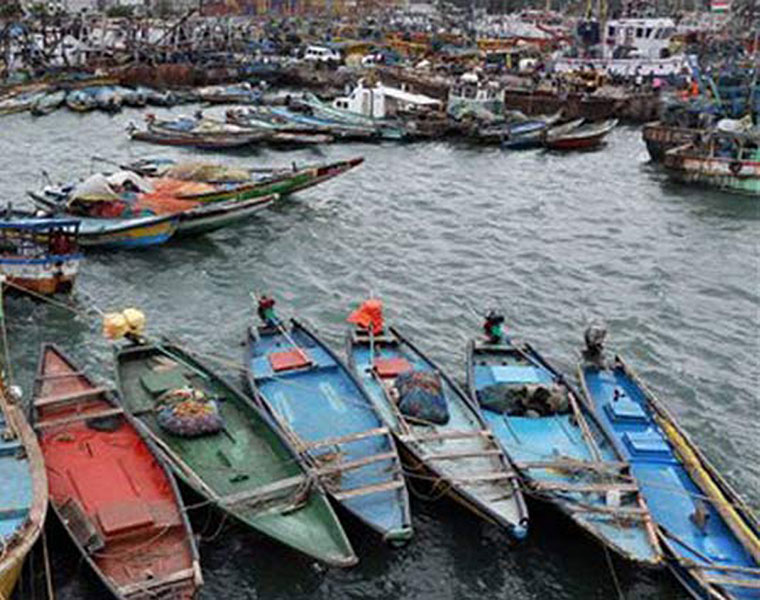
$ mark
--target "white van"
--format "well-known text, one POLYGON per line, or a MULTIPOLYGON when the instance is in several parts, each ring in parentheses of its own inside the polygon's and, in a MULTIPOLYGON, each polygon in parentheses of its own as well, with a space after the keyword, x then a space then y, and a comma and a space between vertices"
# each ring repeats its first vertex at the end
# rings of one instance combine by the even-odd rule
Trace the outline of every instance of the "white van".
POLYGON ((340 53, 332 49, 320 46, 308 46, 304 54, 304 60, 320 62, 341 62, 341 57, 340 53))

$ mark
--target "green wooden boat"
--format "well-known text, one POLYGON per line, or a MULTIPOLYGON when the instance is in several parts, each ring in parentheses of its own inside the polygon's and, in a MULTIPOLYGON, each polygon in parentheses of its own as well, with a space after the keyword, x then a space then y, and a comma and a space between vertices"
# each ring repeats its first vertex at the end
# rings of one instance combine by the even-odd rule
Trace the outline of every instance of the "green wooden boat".
POLYGON ((315 476, 306 470, 300 458, 271 422, 248 398, 226 383, 205 366, 172 344, 146 344, 119 348, 116 353, 117 377, 125 408, 136 418, 163 453, 178 476, 199 494, 243 524, 303 553, 330 565, 344 567, 356 564, 357 558, 337 518, 315 476), (184 437, 171 432, 159 425, 155 401, 165 392, 189 387, 203 392, 215 401, 224 424, 222 431, 195 437, 184 437))

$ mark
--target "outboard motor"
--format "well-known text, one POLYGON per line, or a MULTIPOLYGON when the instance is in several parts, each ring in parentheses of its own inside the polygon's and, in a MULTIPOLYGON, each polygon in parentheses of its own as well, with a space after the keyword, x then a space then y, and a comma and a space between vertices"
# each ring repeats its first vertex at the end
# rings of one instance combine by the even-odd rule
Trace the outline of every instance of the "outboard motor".
POLYGON ((604 355, 604 344, 607 334, 606 325, 600 321, 594 321, 589 324, 585 331, 584 336, 586 346, 583 352, 584 359, 589 363, 596 366, 600 369, 605 368, 604 355))

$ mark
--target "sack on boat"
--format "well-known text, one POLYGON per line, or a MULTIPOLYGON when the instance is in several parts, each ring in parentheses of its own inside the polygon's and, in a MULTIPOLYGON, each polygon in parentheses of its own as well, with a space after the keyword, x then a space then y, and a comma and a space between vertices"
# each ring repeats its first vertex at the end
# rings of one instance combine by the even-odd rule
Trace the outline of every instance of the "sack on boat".
POLYGON ((543 416, 566 413, 569 409, 569 401, 566 388, 557 384, 548 385, 499 383, 485 388, 478 392, 478 399, 481 406, 486 409, 514 416, 543 416))
POLYGON ((396 379, 395 385, 399 395, 398 407, 401 413, 407 416, 437 424, 446 424, 449 420, 449 414, 440 376, 436 373, 430 372, 413 371, 400 374, 396 379))
POLYGON ((204 392, 190 387, 184 387, 171 390, 161 395, 157 401, 157 421, 160 426, 171 433, 186 437, 194 437, 220 432, 223 428, 223 422, 216 402, 208 398, 204 392))

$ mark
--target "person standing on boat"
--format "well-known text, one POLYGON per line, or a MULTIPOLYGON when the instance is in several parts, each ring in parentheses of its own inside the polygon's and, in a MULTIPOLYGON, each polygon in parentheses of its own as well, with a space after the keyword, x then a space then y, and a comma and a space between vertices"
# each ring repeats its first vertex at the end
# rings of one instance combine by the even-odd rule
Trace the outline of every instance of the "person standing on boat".
POLYGON ((276 315, 274 308, 275 304, 275 300, 265 294, 262 294, 258 301, 257 314, 266 327, 277 327, 279 323, 279 319, 276 315))
POLYGON ((488 343, 497 344, 501 342, 505 336, 504 331, 503 333, 504 316, 492 310, 486 315, 483 327, 488 343))

